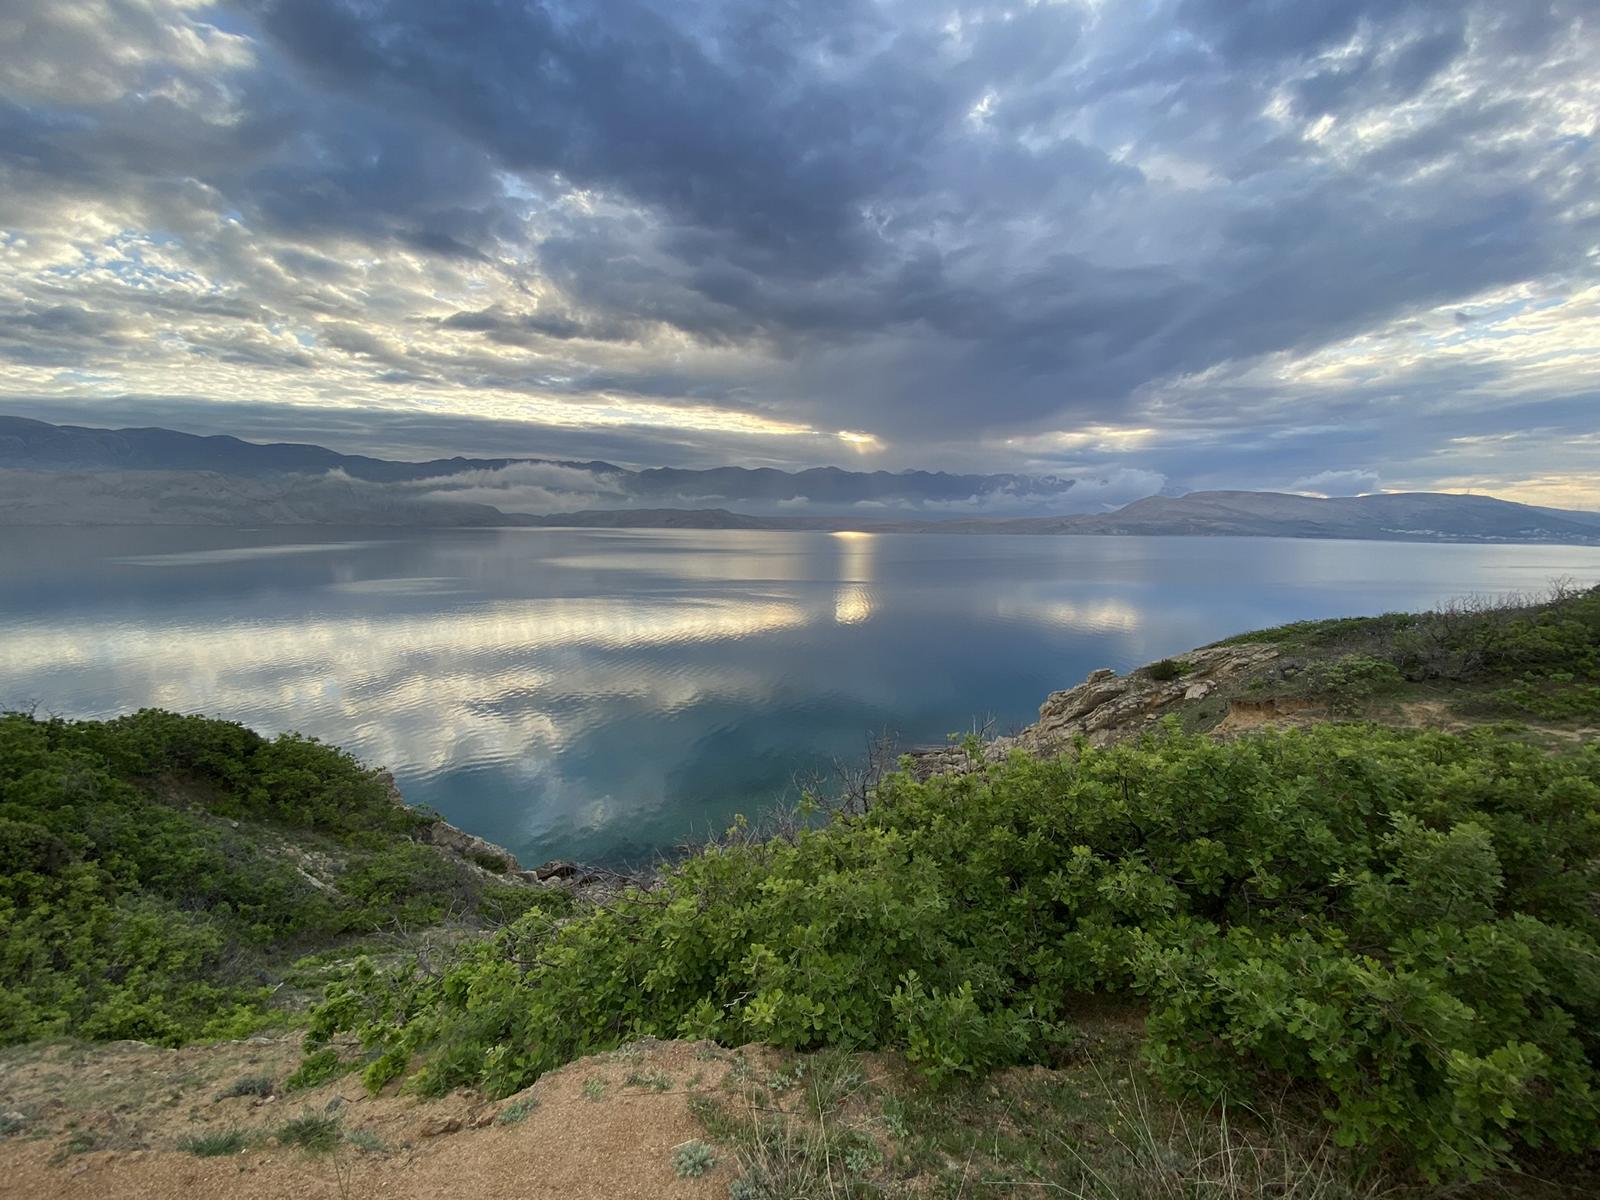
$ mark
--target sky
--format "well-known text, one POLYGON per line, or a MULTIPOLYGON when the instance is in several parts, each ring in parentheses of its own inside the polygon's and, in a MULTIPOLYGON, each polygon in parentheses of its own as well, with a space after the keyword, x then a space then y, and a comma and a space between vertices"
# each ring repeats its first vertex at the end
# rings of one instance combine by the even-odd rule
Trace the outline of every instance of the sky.
POLYGON ((850 0, 618 0, 560 5, 529 0, 6 0, 0 17, 0 411, 89 425, 158 425, 407 458, 456 454, 601 458, 627 465, 754 465, 1023 472, 1084 479, 1108 502, 1214 486, 1340 495, 1381 490, 1475 490, 1534 503, 1600 508, 1600 10, 1593 0, 1125 0, 971 4, 850 0))

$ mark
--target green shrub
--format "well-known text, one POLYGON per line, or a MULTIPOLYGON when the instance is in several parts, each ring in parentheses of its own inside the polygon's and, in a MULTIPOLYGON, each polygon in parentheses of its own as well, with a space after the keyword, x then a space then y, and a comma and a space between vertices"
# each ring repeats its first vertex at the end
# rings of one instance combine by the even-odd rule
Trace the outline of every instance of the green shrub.
POLYGON ((1304 622, 1243 634, 1219 644, 1271 643, 1293 651, 1354 653, 1390 661, 1406 679, 1464 682, 1510 680, 1531 671, 1542 677, 1558 671, 1592 680, 1600 670, 1600 587, 1578 592, 1557 587, 1543 600, 1457 603, 1432 612, 1304 622))
POLYGON ((1511 740, 1337 725, 1222 742, 1172 733, 1047 763, 1019 758, 967 776, 885 780, 870 813, 770 843, 716 845, 667 872, 660 887, 571 920, 531 913, 431 977, 410 965, 386 973, 363 961, 312 1014, 311 1041, 353 1029, 392 1077, 420 1061, 414 1086, 426 1093, 472 1083, 506 1096, 560 1063, 643 1036, 707 1037, 734 1046, 757 1038, 781 1047, 901 1046, 933 1077, 950 1077, 1009 1062, 1049 1061, 1084 993, 1129 992, 1149 1004, 1150 1061, 1175 1089, 1245 1098, 1288 1077, 1318 1092, 1342 1143, 1403 1149, 1429 1175, 1475 1175, 1526 1146, 1579 1151, 1600 1139, 1596 1068, 1600 1052, 1600 746, 1557 757, 1511 740))
POLYGON ((40 720, 23 713, 0 713, 0 1043, 66 1035, 92 1039, 133 1039, 170 1045, 198 1038, 242 1037, 273 1020, 263 980, 273 959, 387 926, 395 920, 425 925, 450 912, 506 919, 534 904, 559 905, 555 897, 522 898, 510 885, 472 883, 468 869, 408 839, 419 818, 394 804, 384 783, 341 751, 296 736, 268 740, 232 723, 148 710, 107 722, 40 720), (332 866, 332 887, 315 885, 277 848, 285 842, 310 845, 332 866))
POLYGON ((1146 672, 1151 679, 1162 682, 1172 681, 1181 677, 1187 669, 1185 664, 1180 661, 1169 658, 1165 658, 1147 666, 1146 672))
POLYGON ((406 924, 423 925, 437 922, 451 907, 468 908, 476 892, 465 868, 424 845, 406 842, 387 846, 347 872, 341 881, 341 891, 364 910, 374 924, 386 918, 406 924))
POLYGON ((1353 654, 1327 660, 1314 661, 1306 667, 1296 681, 1296 690, 1324 699, 1333 711, 1346 714, 1355 714, 1363 711, 1369 702, 1378 696, 1399 691, 1405 684, 1404 678, 1394 663, 1367 655, 1353 654))
POLYGON ((1600 717, 1600 684, 1576 684, 1571 673, 1556 673, 1542 678, 1528 675, 1511 686, 1492 692, 1488 700, 1496 708, 1549 720, 1588 719, 1600 717))
POLYGON ((292 1091, 315 1087, 346 1072, 350 1068, 342 1062, 337 1051, 326 1046, 306 1056, 294 1072, 285 1079, 285 1090, 292 1091))

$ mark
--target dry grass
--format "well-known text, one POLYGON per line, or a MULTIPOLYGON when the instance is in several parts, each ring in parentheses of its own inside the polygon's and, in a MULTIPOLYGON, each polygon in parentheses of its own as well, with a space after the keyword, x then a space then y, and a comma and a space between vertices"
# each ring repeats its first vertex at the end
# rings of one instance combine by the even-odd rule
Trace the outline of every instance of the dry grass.
POLYGON ((1404 1181, 1336 1146, 1313 1112, 1303 1120, 1288 1105, 1266 1112, 1178 1104, 1161 1093, 1142 1075, 1134 1022, 1108 1020, 1086 1036, 1081 1054, 1060 1068, 1016 1070, 954 1087, 932 1089, 891 1056, 823 1052, 790 1060, 776 1072, 736 1064, 719 1095, 698 1097, 692 1111, 737 1167, 732 1200, 851 1200, 899 1196, 967 1198, 1038 1195, 1086 1200, 1359 1200, 1445 1195, 1404 1181))

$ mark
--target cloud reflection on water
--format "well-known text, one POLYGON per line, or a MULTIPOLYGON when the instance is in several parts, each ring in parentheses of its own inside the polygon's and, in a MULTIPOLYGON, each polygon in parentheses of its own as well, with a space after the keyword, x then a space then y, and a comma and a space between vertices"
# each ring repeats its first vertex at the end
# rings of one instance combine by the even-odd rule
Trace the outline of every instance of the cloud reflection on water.
POLYGON ((991 713, 1004 725, 1027 720, 1042 696, 1100 665, 1127 667, 1250 626, 1315 615, 1414 606, 1464 591, 1534 586, 1552 574, 1600 575, 1600 553, 1582 548, 1343 545, 1232 540, 959 538, 681 532, 473 531, 327 541, 305 555, 305 531, 9 531, 0 558, 26 568, 0 575, 0 705, 32 702, 67 715, 107 715, 148 704, 223 715, 269 730, 302 729, 395 768, 408 795, 529 856, 641 854, 762 804, 810 762, 860 751, 866 731, 889 726, 911 742, 933 740, 991 713))

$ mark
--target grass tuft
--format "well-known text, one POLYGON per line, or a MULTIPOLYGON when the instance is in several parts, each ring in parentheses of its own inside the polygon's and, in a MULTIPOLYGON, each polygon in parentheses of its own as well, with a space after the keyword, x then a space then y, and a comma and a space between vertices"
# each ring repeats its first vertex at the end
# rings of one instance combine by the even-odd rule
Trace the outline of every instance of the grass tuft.
POLYGON ((341 1139, 342 1133, 340 1120, 336 1117, 306 1111, 278 1127, 274 1135, 281 1145, 297 1147, 313 1153, 328 1153, 336 1149, 341 1139))
POLYGON ((178 1148, 198 1157, 219 1157, 240 1153, 248 1147, 250 1138, 243 1129, 229 1128, 190 1135, 179 1139, 178 1148))
POLYGON ((375 1133, 366 1129, 357 1129, 348 1133, 345 1138, 348 1143, 364 1153, 378 1154, 385 1153, 389 1147, 375 1133))
POLYGON ((220 1098, 267 1097, 274 1094, 276 1087, 275 1081, 270 1076, 247 1076, 237 1080, 221 1093, 220 1098))
POLYGON ((648 1070, 636 1070, 629 1073, 623 1082, 623 1087, 636 1087, 658 1092, 670 1091, 673 1082, 671 1077, 661 1070, 650 1069, 648 1070))

